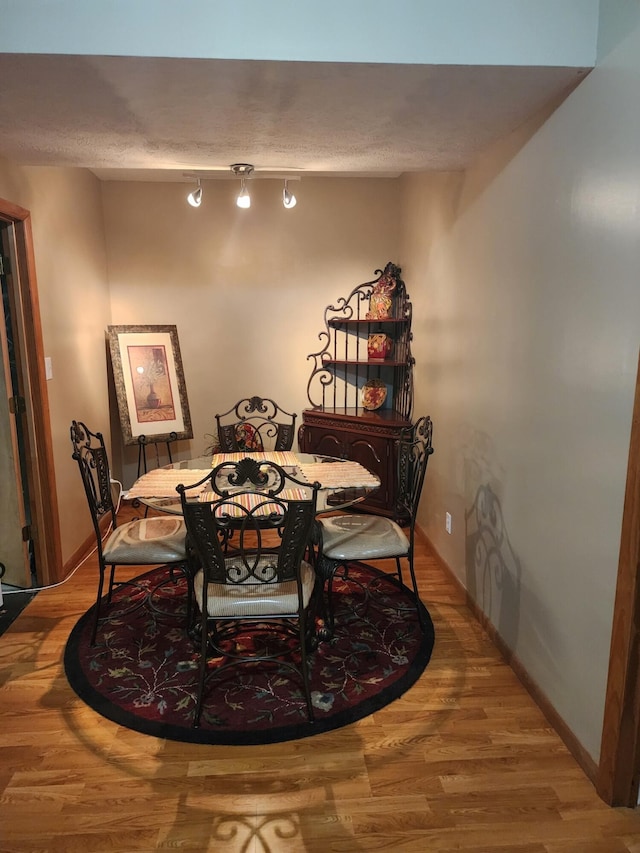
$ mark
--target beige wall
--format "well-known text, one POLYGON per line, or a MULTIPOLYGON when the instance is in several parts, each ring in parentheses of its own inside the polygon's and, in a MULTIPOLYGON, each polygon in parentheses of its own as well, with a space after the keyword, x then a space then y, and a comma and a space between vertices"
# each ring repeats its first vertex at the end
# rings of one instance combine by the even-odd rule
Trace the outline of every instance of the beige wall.
MULTIPOLYGON (((194 433, 192 442, 181 442, 174 459, 203 452, 214 429, 214 414, 229 408, 245 395, 268 395, 300 417, 307 404, 306 389, 311 367, 306 355, 322 346, 319 341, 325 307, 363 281, 373 278, 375 268, 397 259, 400 233, 398 180, 306 179, 294 186, 299 205, 291 211, 281 205, 282 185, 276 180, 251 181, 252 207, 241 211, 234 205, 238 182, 226 180, 205 182, 202 207, 193 209, 185 201, 190 187, 184 184, 110 183, 103 184, 106 238, 114 324, 175 324, 178 331, 194 433)), ((137 448, 130 447, 125 450, 124 483, 130 485, 137 471, 137 448)), ((114 459, 120 435, 113 433, 114 459)))
POLYGON ((496 148, 465 176, 446 175, 404 179, 402 263, 416 307, 417 409, 430 411, 435 421, 435 446, 421 518, 436 546, 591 756, 599 755, 631 418, 639 346, 640 270, 640 87, 640 32, 636 27, 529 140, 518 138, 496 148), (453 514, 453 535, 445 534, 444 512, 453 514))
POLYGON ((110 319, 100 188, 99 182, 84 170, 20 167, 0 158, 0 197, 29 210, 31 215, 45 354, 52 359, 53 377, 47 384, 50 407, 57 491, 59 504, 63 563, 67 561, 90 533, 90 520, 76 464, 71 458, 69 426, 73 418, 86 420, 88 426, 108 423, 104 330, 110 319))

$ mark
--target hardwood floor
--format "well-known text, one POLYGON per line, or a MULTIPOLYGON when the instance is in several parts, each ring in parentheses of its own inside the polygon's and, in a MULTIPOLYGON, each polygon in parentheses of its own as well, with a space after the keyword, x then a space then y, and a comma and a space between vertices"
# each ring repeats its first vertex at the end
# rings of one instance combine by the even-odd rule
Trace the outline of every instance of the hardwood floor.
POLYGON ((158 740, 117 726, 89 709, 69 688, 61 665, 65 643, 73 624, 92 603, 96 587, 96 558, 89 558, 67 584, 39 593, 0 639, 0 847, 2 853, 116 853, 175 849, 228 853, 353 853, 357 851, 504 853, 640 853, 640 812, 608 808, 465 606, 459 592, 424 546, 417 561, 422 596, 435 623, 436 642, 432 660, 419 682, 391 706, 349 727, 303 740, 261 747, 212 747, 158 740))

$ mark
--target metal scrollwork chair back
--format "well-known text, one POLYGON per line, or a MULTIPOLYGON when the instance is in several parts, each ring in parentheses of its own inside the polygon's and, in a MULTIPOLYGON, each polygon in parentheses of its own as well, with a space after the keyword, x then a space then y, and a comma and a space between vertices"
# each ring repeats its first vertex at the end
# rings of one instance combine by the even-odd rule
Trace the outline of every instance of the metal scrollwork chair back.
POLYGON ((337 572, 341 567, 347 576, 349 561, 375 561, 394 558, 396 568, 393 574, 403 584, 402 559, 407 561, 416 602, 417 615, 421 630, 425 627, 414 567, 414 542, 416 518, 429 458, 433 452, 433 425, 430 417, 423 416, 403 432, 398 442, 397 456, 398 496, 398 515, 407 519, 407 528, 403 528, 394 521, 386 517, 362 514, 343 514, 318 520, 315 531, 317 549, 317 570, 327 583, 329 627, 333 628, 332 585, 337 572))
POLYGON ((296 414, 287 412, 271 399, 255 396, 241 400, 226 412, 215 415, 219 447, 222 452, 257 451, 284 451, 291 450, 295 435, 296 414))
POLYGON ((229 668, 245 663, 268 665, 276 661, 292 671, 302 682, 308 718, 314 720, 309 681, 307 652, 315 637, 316 612, 321 592, 313 566, 304 559, 316 511, 318 483, 310 484, 293 478, 278 465, 245 458, 238 462, 222 463, 197 484, 178 486, 192 559, 192 579, 194 595, 200 614, 200 655, 198 687, 193 724, 199 726, 202 713, 206 713, 205 692, 207 673, 214 679, 229 668), (204 488, 197 497, 188 497, 189 489, 196 486, 204 488), (227 548, 230 528, 236 533, 233 548, 227 548), (212 657, 223 661, 209 671, 208 662, 212 657))
POLYGON ((69 428, 73 450, 72 457, 78 464, 95 533, 99 568, 99 577, 91 644, 95 644, 99 622, 106 569, 110 566, 107 600, 110 604, 114 586, 124 583, 115 581, 115 571, 117 565, 164 565, 184 567, 186 559, 185 541, 186 531, 183 519, 173 516, 141 519, 118 525, 116 510, 112 494, 112 484, 109 461, 102 433, 91 431, 83 422, 74 420, 69 428))

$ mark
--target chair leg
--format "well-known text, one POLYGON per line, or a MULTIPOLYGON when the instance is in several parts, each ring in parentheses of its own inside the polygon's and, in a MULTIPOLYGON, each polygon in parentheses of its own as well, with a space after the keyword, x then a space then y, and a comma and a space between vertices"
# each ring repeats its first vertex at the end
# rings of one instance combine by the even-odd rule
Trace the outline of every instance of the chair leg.
POLYGON ((314 557, 313 564, 316 572, 316 576, 320 579, 321 591, 326 587, 326 599, 323 603, 323 609, 325 620, 325 625, 324 629, 320 634, 320 638, 324 640, 331 639, 334 628, 333 597, 333 582, 335 575, 341 564, 324 556, 321 552, 314 552, 314 557))
POLYGON ((308 663, 307 656, 306 633, 306 619, 302 615, 299 621, 299 637, 301 657, 301 665, 305 698, 307 707, 308 720, 312 724, 315 720, 311 697, 308 663))
POLYGON ((187 635, 191 631, 193 615, 193 601, 194 597, 191 579, 187 571, 186 573, 187 585, 187 604, 186 625, 187 635))
POLYGON ((325 570, 324 575, 327 579, 327 607, 326 607, 328 627, 328 633, 327 638, 332 639, 334 632, 335 622, 333 598, 333 583, 340 568, 344 570, 340 576, 343 580, 348 581, 360 588, 364 596, 364 604, 363 613, 365 612, 368 605, 369 598, 368 587, 363 585, 359 580, 350 578, 349 569, 349 561, 342 562, 338 563, 325 560, 325 570))
POLYGON ((175 572, 179 570, 186 581, 187 590, 186 625, 186 632, 189 636, 192 627, 193 607, 193 600, 194 596, 190 570, 188 562, 169 565, 169 571, 170 579, 175 585, 179 579, 175 572))
POLYGON ((199 727, 204 693, 208 654, 208 621, 205 615, 201 613, 201 638, 200 661, 197 699, 196 700, 196 706, 194 711, 193 728, 199 727))
POLYGON ((333 598, 333 581, 335 574, 335 570, 328 579, 327 584, 327 605, 326 609, 327 621, 327 628, 331 637, 334 635, 334 621, 333 598))
POLYGON ((334 607, 333 600, 333 583, 337 573, 340 568, 344 568, 344 579, 348 578, 349 570, 348 563, 334 563, 327 577, 327 606, 328 628, 331 637, 333 637, 335 625, 334 607))
POLYGON ((415 573, 412 554, 410 554, 408 558, 409 566, 413 589, 416 601, 416 607, 418 620, 421 631, 425 631, 425 625, 421 608, 421 600, 419 594, 416 576, 415 573))
POLYGON ((112 594, 114 586, 115 576, 115 564, 111 565, 110 573, 108 589, 108 602, 110 603, 112 598, 112 594))
POLYGON ((324 581, 316 574, 314 586, 307 612, 305 638, 307 652, 310 653, 316 650, 320 641, 329 639, 329 635, 327 629, 328 619, 324 591, 324 581))
POLYGON ((90 645, 95 646, 100 612, 100 604, 102 597, 104 582, 104 573, 105 571, 104 566, 100 565, 99 570, 100 571, 97 596, 95 608, 95 615, 91 638, 90 645))

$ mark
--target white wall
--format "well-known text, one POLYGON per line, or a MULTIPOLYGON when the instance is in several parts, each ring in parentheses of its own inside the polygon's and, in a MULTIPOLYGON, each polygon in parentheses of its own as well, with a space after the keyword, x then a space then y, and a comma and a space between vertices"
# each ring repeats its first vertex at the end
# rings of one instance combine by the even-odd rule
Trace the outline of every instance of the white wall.
POLYGON ((598 0, 394 0, 326 0, 320 6, 307 0, 183 0, 178 5, 172 0, 111 0, 107 3, 66 0, 43 4, 42 0, 0 0, 0 52, 127 56, 147 56, 349 62, 516 65, 589 66, 595 63, 598 25, 598 0))
POLYGON ((628 449, 640 334, 640 157, 640 31, 636 26, 528 141, 524 132, 493 150, 469 174, 405 179, 403 267, 417 310, 415 329, 418 382, 417 404, 435 417, 434 446, 422 518, 435 545, 589 753, 597 760, 600 746, 628 449), (453 513, 453 536, 444 532, 444 511, 453 513))

